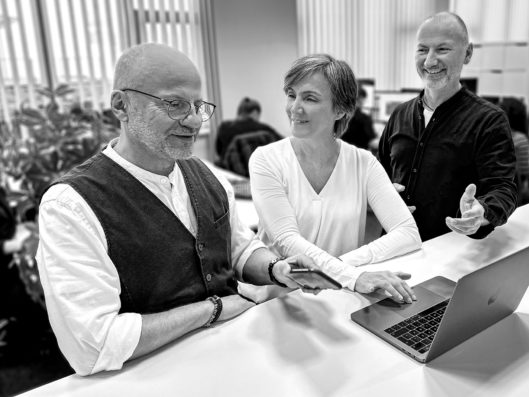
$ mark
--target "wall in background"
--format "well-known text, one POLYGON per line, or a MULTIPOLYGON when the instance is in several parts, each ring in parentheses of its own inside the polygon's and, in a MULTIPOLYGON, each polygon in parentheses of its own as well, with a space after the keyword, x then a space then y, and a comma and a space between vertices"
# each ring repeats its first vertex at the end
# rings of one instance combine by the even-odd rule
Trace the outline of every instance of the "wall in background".
POLYGON ((297 0, 297 7, 299 26, 299 46, 301 55, 317 52, 326 52, 340 59, 346 60, 351 66, 357 77, 374 79, 376 90, 398 90, 402 88, 421 88, 422 84, 416 72, 414 60, 416 31, 421 22, 428 16, 440 11, 446 11, 449 7, 449 0, 337 0, 332 2, 323 0, 297 0))
POLYGON ((479 95, 496 98, 512 96, 524 98, 526 105, 529 100, 529 2, 525 0, 452 0, 451 8, 463 18, 467 24, 471 41, 475 44, 473 58, 469 65, 463 69, 463 76, 477 78, 477 91, 479 95))
POLYGON ((220 79, 221 101, 220 105, 223 119, 234 119, 239 101, 245 96, 256 98, 262 105, 262 121, 274 127, 282 134, 288 134, 288 122, 284 110, 285 98, 282 89, 283 76, 291 64, 297 57, 297 21, 295 0, 222 0, 213 2, 214 16, 220 79))

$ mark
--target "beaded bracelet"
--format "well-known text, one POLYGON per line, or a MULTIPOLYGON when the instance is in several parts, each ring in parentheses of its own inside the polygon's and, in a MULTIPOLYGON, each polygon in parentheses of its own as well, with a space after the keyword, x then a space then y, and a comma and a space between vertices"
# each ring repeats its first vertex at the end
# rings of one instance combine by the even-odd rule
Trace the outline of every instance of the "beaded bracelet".
POLYGON ((277 262, 286 259, 283 257, 278 257, 271 261, 268 266, 268 271, 270 279, 272 282, 273 283, 284 288, 288 288, 289 287, 285 284, 277 280, 273 273, 273 268, 274 266, 277 262))
POLYGON ((210 317, 204 326, 205 327, 210 327, 213 323, 217 321, 220 316, 223 307, 221 298, 215 295, 211 296, 213 297, 208 297, 207 300, 213 303, 214 307, 213 311, 210 317))

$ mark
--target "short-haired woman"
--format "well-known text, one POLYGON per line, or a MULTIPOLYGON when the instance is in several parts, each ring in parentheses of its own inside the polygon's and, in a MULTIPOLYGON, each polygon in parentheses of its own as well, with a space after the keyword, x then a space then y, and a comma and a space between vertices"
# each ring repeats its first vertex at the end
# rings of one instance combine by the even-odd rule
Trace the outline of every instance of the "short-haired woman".
POLYGON ((301 253, 311 256, 320 268, 352 290, 365 293, 381 288, 390 293, 394 299, 409 302, 416 298, 405 280, 411 275, 399 272, 367 272, 357 266, 379 262, 420 248, 421 240, 413 217, 391 183, 383 168, 371 153, 343 142, 340 138, 355 110, 357 94, 357 85, 353 72, 347 63, 324 54, 318 54, 303 57, 294 62, 284 79, 284 91, 286 95, 286 112, 289 118, 292 137, 256 149, 250 161, 250 173, 253 199, 259 215, 259 237, 280 255, 288 256, 301 253), (368 204, 387 233, 369 244, 363 245, 368 204))

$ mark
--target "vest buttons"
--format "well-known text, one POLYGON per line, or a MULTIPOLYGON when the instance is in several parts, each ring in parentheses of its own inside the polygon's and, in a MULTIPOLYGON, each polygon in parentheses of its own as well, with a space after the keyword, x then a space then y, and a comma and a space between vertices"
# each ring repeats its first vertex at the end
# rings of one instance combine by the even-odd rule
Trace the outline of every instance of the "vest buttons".
POLYGON ((212 278, 211 274, 207 274, 206 276, 206 280, 209 282, 210 282, 212 278))
POLYGON ((204 246, 204 244, 203 243, 199 243, 198 246, 198 250, 201 251, 203 250, 204 246))

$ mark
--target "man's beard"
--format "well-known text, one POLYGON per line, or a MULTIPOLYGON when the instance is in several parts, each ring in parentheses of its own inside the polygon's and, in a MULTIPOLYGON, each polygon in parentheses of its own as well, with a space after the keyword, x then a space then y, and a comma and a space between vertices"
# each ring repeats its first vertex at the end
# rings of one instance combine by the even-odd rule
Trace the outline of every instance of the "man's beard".
POLYGON ((190 158, 193 154, 194 141, 196 140, 196 135, 191 143, 181 141, 177 146, 169 144, 168 137, 163 137, 159 132, 153 131, 143 119, 139 118, 129 123, 129 131, 136 140, 146 147, 152 152, 167 158, 174 160, 185 159, 190 158))
POLYGON ((432 89, 439 89, 444 87, 448 85, 448 77, 446 76, 441 79, 438 79, 434 80, 426 78, 424 81, 427 88, 432 89))

